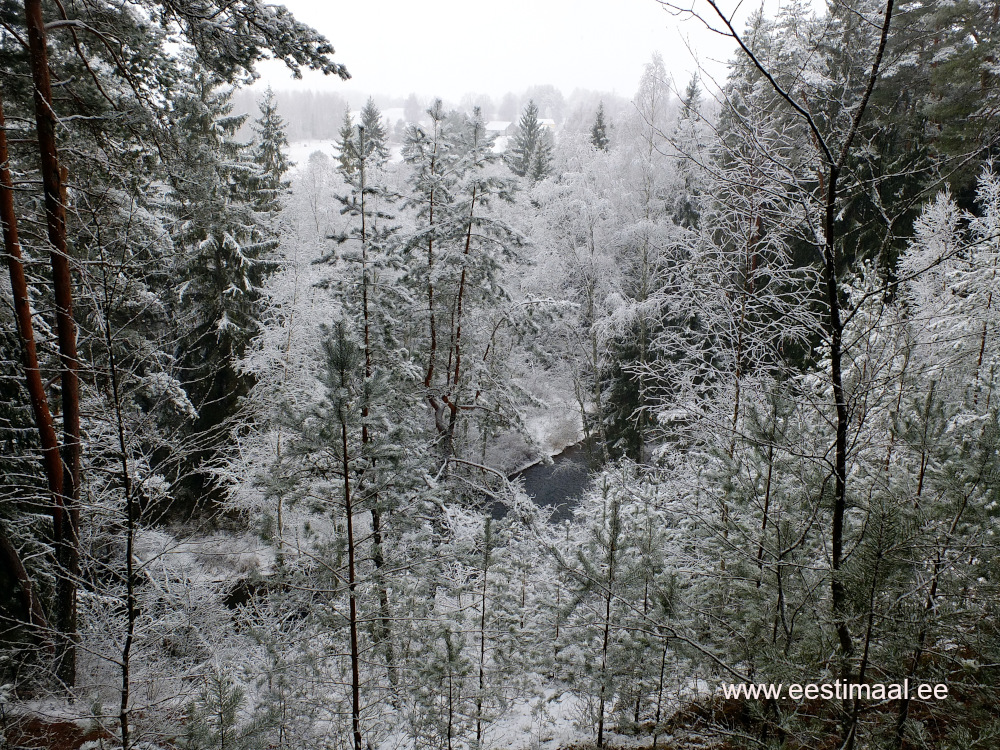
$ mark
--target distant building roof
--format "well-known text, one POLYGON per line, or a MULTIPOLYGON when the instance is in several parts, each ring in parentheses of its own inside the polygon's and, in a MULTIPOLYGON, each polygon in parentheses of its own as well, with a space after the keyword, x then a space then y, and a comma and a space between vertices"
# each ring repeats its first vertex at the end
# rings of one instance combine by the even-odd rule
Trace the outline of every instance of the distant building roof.
POLYGON ((490 121, 485 126, 487 131, 494 132, 500 132, 504 131, 511 125, 511 121, 490 121))

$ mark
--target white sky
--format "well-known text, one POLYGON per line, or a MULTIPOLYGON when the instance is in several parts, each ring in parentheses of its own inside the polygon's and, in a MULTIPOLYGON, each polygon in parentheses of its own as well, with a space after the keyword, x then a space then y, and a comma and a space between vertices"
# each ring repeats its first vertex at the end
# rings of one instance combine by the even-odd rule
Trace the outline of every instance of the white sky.
POLYGON ((628 97, 634 93, 645 64, 657 50, 681 89, 697 67, 688 42, 707 71, 721 80, 734 48, 731 42, 707 31, 695 21, 680 22, 653 0, 386 0, 281 0, 298 18, 328 36, 336 50, 335 58, 349 69, 353 79, 347 83, 306 72, 304 81, 293 81, 284 66, 270 61, 259 67, 264 80, 276 89, 359 90, 372 94, 438 96, 456 100, 469 91, 498 97, 508 91, 519 92, 534 84, 552 84, 567 94, 578 88, 612 92, 628 97))

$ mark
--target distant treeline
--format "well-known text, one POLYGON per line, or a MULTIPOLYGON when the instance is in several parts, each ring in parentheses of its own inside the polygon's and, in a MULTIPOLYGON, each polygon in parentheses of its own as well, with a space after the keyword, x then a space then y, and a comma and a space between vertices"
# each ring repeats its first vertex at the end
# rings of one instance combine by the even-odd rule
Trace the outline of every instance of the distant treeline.
MULTIPOLYGON (((287 137, 292 141, 333 138, 337 136, 338 129, 342 121, 344 111, 349 105, 349 99, 343 95, 333 92, 300 91, 296 92, 285 91, 276 93, 278 109, 287 126, 287 137)), ((232 100, 235 112, 255 113, 257 109, 257 101, 264 93, 256 89, 240 89, 235 92, 232 100)), ((240 133, 240 137, 249 137, 249 126, 251 121, 249 117, 240 133)))
MULTIPOLYGON (((287 135, 290 141, 328 139, 337 138, 345 109, 360 110, 370 95, 390 121, 390 134, 398 119, 413 122, 423 119, 434 98, 411 93, 406 97, 395 97, 354 91, 342 92, 276 91, 278 110, 287 125, 287 135), (392 109, 403 109, 403 118, 394 118, 392 109)), ((606 112, 612 120, 632 106, 627 98, 605 92, 577 90, 567 97, 552 85, 538 85, 517 94, 509 92, 497 100, 488 95, 466 94, 457 102, 445 102, 447 107, 471 114, 474 107, 480 107, 485 120, 516 121, 529 100, 538 104, 540 118, 553 118, 562 130, 583 132, 590 129, 598 103, 603 102, 606 112)), ((255 113, 263 91, 258 88, 236 90, 233 97, 234 112, 255 113)), ((250 138, 249 118, 238 136, 250 138)))

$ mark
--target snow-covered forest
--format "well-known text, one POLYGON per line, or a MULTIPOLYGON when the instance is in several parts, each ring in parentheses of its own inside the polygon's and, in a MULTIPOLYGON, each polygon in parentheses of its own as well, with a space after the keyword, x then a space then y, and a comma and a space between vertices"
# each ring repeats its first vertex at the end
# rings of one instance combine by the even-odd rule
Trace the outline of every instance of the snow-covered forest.
POLYGON ((568 101, 553 86, 446 107, 440 99, 349 108, 346 97, 289 97, 251 85, 256 63, 269 57, 346 80, 350 66, 322 35, 262 0, 0 0, 0 561, 0 747, 106 750, 565 750, 584 747, 959 750, 1000 748, 1000 504, 1000 188, 1000 4, 983 0, 833 0, 822 13, 799 1, 739 23, 713 0, 670 9, 687 23, 706 23, 739 43, 724 80, 677 79, 654 54, 630 97, 583 93, 568 101), (527 492, 524 470, 572 447, 591 472, 584 488, 556 507, 527 492), (789 693, 790 685, 865 686, 832 698, 789 693), (784 694, 731 694, 734 685, 783 685, 784 694))

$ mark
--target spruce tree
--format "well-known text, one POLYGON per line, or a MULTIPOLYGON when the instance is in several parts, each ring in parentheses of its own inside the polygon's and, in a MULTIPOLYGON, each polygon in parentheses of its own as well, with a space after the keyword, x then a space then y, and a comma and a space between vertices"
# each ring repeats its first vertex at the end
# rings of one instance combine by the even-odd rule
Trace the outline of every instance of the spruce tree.
POLYGON ((387 142, 388 138, 383 116, 375 103, 373 98, 369 98, 361 112, 360 119, 360 124, 365 130, 365 156, 374 155, 380 164, 384 164, 390 155, 387 142))
POLYGON ((649 374, 656 355, 653 343, 661 330, 664 316, 653 301, 657 293, 673 281, 682 243, 664 210, 672 175, 658 150, 671 96, 662 59, 655 55, 644 71, 635 100, 636 113, 626 125, 630 137, 611 156, 623 162, 625 179, 613 188, 621 222, 613 241, 622 275, 617 289, 620 309, 614 313, 617 320, 613 337, 607 337, 608 358, 603 375, 606 404, 603 410, 607 421, 606 435, 611 453, 643 461, 654 424, 651 407, 656 393, 649 374))
POLYGON ((603 151, 607 151, 609 146, 609 142, 605 120, 603 102, 599 104, 594 123, 591 129, 591 144, 596 148, 603 151))
POLYGON ((703 164, 707 158, 704 152, 707 140, 707 126, 700 113, 702 97, 697 75, 694 75, 686 87, 681 106, 670 138, 671 144, 679 153, 681 157, 678 164, 678 176, 684 181, 675 192, 672 216, 674 223, 684 227, 696 227, 699 220, 705 178, 703 164))
MULTIPOLYGON (((176 358, 184 369, 184 385, 199 414, 194 429, 205 449, 191 458, 196 462, 210 461, 217 456, 215 447, 221 442, 252 383, 236 366, 258 328, 266 307, 260 291, 264 280, 276 267, 278 241, 256 209, 262 173, 245 144, 234 139, 247 115, 232 114, 231 91, 213 73, 194 65, 183 92, 176 99, 175 143, 177 151, 166 208, 173 218, 172 232, 175 248, 172 309, 179 342, 176 358)), ((189 500, 177 510, 210 496, 208 474, 192 475, 189 500)))
POLYGON ((508 160, 511 170, 519 177, 527 177, 533 181, 537 181, 547 175, 550 169, 551 157, 551 146, 546 140, 546 133, 538 118, 539 109, 533 101, 529 101, 520 119, 508 160))
POLYGON ((532 182, 536 183, 546 178, 551 174, 552 159, 552 140, 551 133, 544 129, 541 134, 533 154, 529 176, 532 182))
POLYGON ((337 146, 339 151, 338 160, 338 167, 344 176, 353 175, 356 168, 355 161, 351 152, 352 144, 355 137, 355 127, 352 114, 349 108, 344 110, 344 114, 338 134, 337 146))
POLYGON ((276 99, 269 85, 262 99, 258 102, 259 116, 251 126, 255 135, 251 147, 251 155, 259 170, 255 188, 255 208, 259 211, 273 214, 280 211, 283 197, 288 193, 291 183, 283 177, 293 165, 287 157, 284 151, 289 145, 284 121, 278 112, 276 99))

